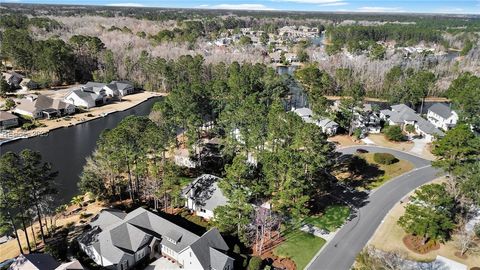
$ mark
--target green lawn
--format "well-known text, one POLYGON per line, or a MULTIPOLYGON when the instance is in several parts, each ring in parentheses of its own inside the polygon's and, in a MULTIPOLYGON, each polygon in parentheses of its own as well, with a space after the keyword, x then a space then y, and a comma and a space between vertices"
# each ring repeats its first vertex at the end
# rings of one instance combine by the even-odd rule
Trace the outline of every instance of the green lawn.
POLYGON ((311 234, 299 230, 295 230, 285 235, 285 241, 273 250, 273 253, 277 256, 284 258, 288 258, 292 259, 295 263, 298 269, 304 269, 309 262, 318 251, 326 242, 323 238, 317 237, 311 234))
POLYGON ((414 164, 406 160, 401 159, 397 162, 389 165, 385 165, 377 163, 373 160, 373 153, 369 153, 367 154, 363 154, 359 155, 366 159, 369 164, 373 164, 379 168, 380 170, 384 172, 383 175, 378 177, 367 186, 368 189, 373 189, 379 187, 385 183, 389 180, 393 178, 403 174, 413 169, 414 168, 414 164))
POLYGON ((312 216, 305 218, 304 222, 315 226, 321 229, 325 229, 329 231, 333 231, 342 226, 345 221, 350 215, 350 209, 348 206, 340 205, 336 205, 327 207, 322 216, 312 216))

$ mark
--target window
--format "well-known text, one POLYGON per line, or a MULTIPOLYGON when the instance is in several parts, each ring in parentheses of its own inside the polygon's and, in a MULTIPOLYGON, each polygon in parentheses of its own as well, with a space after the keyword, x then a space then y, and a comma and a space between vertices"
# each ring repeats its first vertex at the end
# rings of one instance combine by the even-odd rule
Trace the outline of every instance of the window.
POLYGON ((121 262, 121 269, 123 270, 127 270, 128 268, 128 260, 125 260, 121 262))
POLYGON ((145 251, 146 250, 142 249, 138 251, 137 250, 136 256, 136 260, 138 261, 142 259, 145 255, 145 251))

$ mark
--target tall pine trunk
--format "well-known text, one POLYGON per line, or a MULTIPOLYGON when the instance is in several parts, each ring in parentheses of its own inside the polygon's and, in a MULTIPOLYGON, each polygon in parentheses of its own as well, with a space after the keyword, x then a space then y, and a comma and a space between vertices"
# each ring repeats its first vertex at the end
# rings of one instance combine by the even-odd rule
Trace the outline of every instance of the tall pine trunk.
POLYGON ((15 223, 15 222, 9 210, 7 210, 7 214, 9 219, 10 219, 11 225, 15 235, 20 252, 23 256, 24 253, 21 244, 17 229, 15 223))
POLYGON ((23 232, 24 231, 27 244, 27 246, 30 254, 31 252, 32 254, 32 249, 31 247, 29 238, 28 233, 25 222, 25 218, 22 213, 21 216, 21 220, 23 228, 23 232))

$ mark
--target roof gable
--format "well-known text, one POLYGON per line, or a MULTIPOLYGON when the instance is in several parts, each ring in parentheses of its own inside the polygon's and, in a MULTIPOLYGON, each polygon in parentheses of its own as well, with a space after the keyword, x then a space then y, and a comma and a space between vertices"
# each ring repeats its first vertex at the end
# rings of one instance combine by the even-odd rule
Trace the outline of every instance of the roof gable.
POLYGON ((451 109, 446 105, 442 103, 436 103, 432 105, 428 110, 442 117, 442 118, 447 119, 453 115, 453 113, 451 109))

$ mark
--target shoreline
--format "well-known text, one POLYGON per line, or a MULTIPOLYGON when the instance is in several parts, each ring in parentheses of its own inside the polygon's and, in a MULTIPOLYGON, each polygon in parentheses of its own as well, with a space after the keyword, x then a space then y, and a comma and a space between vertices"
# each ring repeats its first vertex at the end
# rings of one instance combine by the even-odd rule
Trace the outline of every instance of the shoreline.
POLYGON ((133 108, 153 98, 167 96, 163 93, 145 91, 126 96, 122 101, 112 103, 99 107, 95 107, 85 112, 72 115, 68 118, 63 117, 56 119, 42 119, 38 122, 47 126, 39 127, 29 131, 24 131, 19 127, 11 130, 5 135, 0 134, 0 146, 12 142, 22 139, 30 138, 38 136, 48 136, 49 132, 62 128, 66 128, 89 122, 119 112, 125 111, 133 108))

